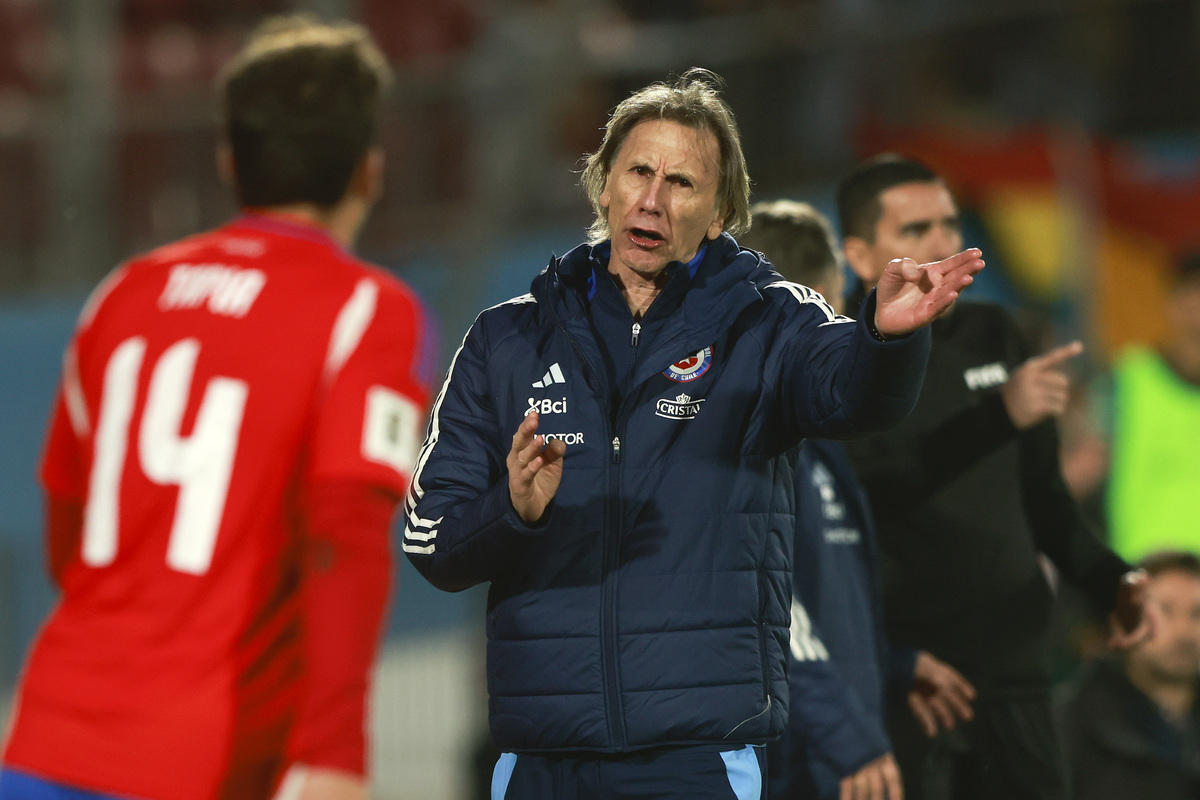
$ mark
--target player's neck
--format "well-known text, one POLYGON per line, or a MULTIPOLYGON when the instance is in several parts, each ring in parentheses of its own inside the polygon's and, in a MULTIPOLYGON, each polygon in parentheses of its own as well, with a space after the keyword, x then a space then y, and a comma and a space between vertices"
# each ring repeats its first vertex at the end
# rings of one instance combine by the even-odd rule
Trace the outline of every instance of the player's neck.
POLYGON ((309 203, 287 204, 254 209, 255 213, 261 214, 321 229, 347 250, 352 248, 366 215, 366 206, 350 198, 335 206, 328 208, 309 203))

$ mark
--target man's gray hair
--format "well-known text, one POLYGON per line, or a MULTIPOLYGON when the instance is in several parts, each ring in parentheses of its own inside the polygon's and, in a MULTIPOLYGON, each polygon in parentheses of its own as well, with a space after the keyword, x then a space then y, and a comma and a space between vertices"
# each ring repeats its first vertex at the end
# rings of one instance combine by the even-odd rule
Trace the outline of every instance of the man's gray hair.
POLYGON ((590 241, 595 244, 611 237, 606 210, 600 203, 615 158, 630 131, 639 123, 651 120, 669 120, 698 130, 711 132, 718 141, 720 155, 717 206, 724 209, 723 229, 736 237, 750 228, 750 183, 737 125, 732 112, 720 95, 721 78, 709 70, 693 67, 670 83, 658 82, 639 90, 616 106, 607 123, 600 148, 587 157, 581 181, 597 215, 588 232, 590 241))

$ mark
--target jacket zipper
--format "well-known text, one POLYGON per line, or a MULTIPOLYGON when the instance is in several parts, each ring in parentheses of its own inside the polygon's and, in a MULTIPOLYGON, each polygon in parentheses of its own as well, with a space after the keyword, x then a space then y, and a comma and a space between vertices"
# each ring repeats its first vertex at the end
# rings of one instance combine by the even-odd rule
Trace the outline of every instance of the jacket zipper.
MULTIPOLYGON (((626 393, 620 401, 614 421, 613 454, 613 467, 608 504, 612 507, 612 524, 605 528, 605 538, 602 594, 604 610, 602 614, 603 647, 608 654, 605 661, 612 666, 605 674, 606 692, 610 719, 618 746, 623 750, 628 746, 621 701, 621 684, 618 666, 619 642, 617 630, 618 594, 616 583, 619 575, 620 551, 623 534, 623 512, 620 465, 622 425, 629 400, 626 393)), ((636 374, 638 342, 641 328, 640 322, 636 321, 631 326, 631 347, 633 351, 629 374, 636 374)))
MULTIPOLYGON (((608 493, 605 504, 605 517, 602 521, 603 552, 602 556, 601 641, 601 654, 605 705, 609 740, 620 749, 626 749, 626 738, 620 700, 620 683, 616 664, 617 642, 615 621, 616 611, 616 592, 613 586, 616 578, 616 567, 619 562, 621 511, 619 492, 620 435, 616 433, 617 421, 611 418, 605 408, 606 434, 612 434, 613 464, 607 471, 608 493)), ((592 369, 578 344, 562 322, 556 319, 556 323, 576 351, 585 367, 599 385, 603 385, 592 369)), ((641 327, 635 322, 635 346, 636 332, 641 327)))

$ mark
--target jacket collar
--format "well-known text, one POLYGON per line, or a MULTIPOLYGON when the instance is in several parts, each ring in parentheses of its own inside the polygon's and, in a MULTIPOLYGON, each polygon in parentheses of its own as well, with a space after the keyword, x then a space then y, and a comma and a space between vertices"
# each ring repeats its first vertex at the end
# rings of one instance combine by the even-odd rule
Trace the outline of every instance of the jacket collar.
MULTIPOLYGON (((651 352, 641 359, 634 381, 639 383, 683 357, 712 344, 729 329, 745 308, 762 299, 760 288, 779 278, 756 252, 742 249, 728 233, 724 233, 707 243, 706 251, 692 278, 679 310, 668 319, 651 352)), ((533 282, 531 290, 538 303, 574 337, 592 340, 585 307, 590 279, 594 271, 607 269, 608 241, 597 245, 583 244, 551 262, 533 282)))

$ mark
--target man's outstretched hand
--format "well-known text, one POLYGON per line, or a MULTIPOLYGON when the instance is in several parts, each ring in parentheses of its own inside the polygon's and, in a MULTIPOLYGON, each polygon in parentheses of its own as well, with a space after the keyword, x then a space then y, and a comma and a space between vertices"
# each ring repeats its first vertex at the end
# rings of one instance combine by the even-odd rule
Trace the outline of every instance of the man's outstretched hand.
POLYGON ((1146 600, 1146 585, 1150 576, 1143 570, 1139 569, 1127 573, 1120 579, 1115 608, 1110 617, 1110 630, 1109 647, 1118 650, 1127 650, 1149 640, 1161 624, 1157 617, 1157 608, 1146 600))
POLYGON ((875 320, 875 329, 885 337, 906 335, 929 323, 949 310, 961 291, 973 281, 973 276, 984 268, 981 251, 973 248, 941 261, 919 266, 910 258, 892 260, 886 267, 877 285, 875 320))
POLYGON ((510 496, 513 507, 525 523, 534 523, 540 520, 560 484, 566 444, 557 439, 546 442, 544 437, 536 434, 539 421, 538 412, 531 412, 523 420, 513 437, 511 449, 506 461, 508 469, 510 496))
POLYGON ((1061 368, 1064 362, 1083 352, 1082 342, 1075 341, 1028 360, 1015 370, 1002 389, 1001 394, 1005 408, 1014 426, 1019 430, 1025 430, 1049 418, 1061 415, 1066 409, 1070 396, 1070 380, 1061 368))

